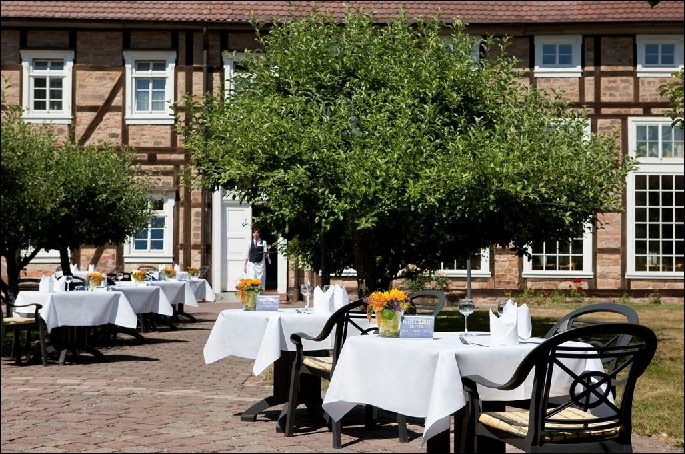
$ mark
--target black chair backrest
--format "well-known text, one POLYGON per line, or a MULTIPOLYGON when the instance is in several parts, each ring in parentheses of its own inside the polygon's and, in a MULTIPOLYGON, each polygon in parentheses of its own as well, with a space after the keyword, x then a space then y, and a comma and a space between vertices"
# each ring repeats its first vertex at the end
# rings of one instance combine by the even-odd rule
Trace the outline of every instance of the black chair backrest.
POLYGON ((545 339, 554 335, 572 328, 600 323, 611 322, 615 320, 599 320, 588 317, 589 314, 598 315, 602 313, 610 313, 624 315, 626 323, 639 324, 638 314, 630 307, 625 305, 613 303, 598 303, 584 306, 573 311, 563 317, 545 334, 545 339))
MULTIPOLYGON (((355 309, 364 307, 365 309, 366 304, 363 299, 358 299, 338 309, 328 318, 321 331, 316 337, 311 339, 314 342, 319 342, 324 340, 334 331, 334 342, 332 352, 332 363, 334 368, 348 332, 348 326, 351 314, 355 309)), ((302 344, 302 337, 299 332, 291 335, 291 340, 296 344, 302 344)))
POLYGON ((412 293, 407 297, 413 304, 415 306, 417 315, 428 315, 437 316, 444 306, 446 301, 446 295, 444 292, 437 290, 423 290, 412 293))
POLYGON ((592 429, 617 429, 629 437, 632 429, 631 415, 633 395, 637 380, 650 364, 657 347, 657 337, 651 329, 641 325, 625 323, 603 323, 569 330, 551 337, 531 351, 520 364, 512 378, 500 389, 514 389, 523 382, 534 368, 534 377, 530 408, 529 435, 536 444, 542 436, 554 436, 554 432, 570 432, 569 425, 577 425, 578 421, 555 418, 558 413, 566 408, 573 407, 588 411, 601 408, 592 419, 583 421, 593 425, 592 429), (552 380, 552 373, 559 374, 570 383, 568 392, 562 400, 557 397, 550 401, 550 384, 552 380), (576 372, 567 367, 568 360, 583 358, 596 361, 603 365, 603 370, 576 372), (596 337, 621 335, 631 338, 630 344, 621 346, 613 345, 597 346, 586 343, 596 337), (611 391, 614 383, 622 384, 615 397, 611 391), (608 359, 616 366, 607 368, 603 363, 608 359))
POLYGON ((197 278, 203 279, 206 276, 209 269, 209 266, 201 266, 198 270, 197 278))

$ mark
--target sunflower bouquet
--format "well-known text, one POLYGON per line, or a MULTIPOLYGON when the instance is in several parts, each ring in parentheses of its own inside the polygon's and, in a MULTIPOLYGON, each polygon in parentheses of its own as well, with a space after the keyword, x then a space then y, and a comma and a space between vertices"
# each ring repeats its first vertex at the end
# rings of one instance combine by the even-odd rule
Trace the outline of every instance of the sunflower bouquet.
POLYGON ((131 273, 131 277, 134 281, 138 281, 139 282, 144 281, 147 277, 147 273, 143 270, 136 270, 131 273))
POLYGON ((236 296, 241 298, 251 292, 256 293, 261 293, 263 290, 260 279, 242 278, 244 279, 240 279, 236 287, 236 296))
POLYGON ((102 284, 104 277, 103 273, 97 272, 91 272, 87 274, 86 279, 90 287, 98 287, 102 284))
POLYGON ((394 318, 397 312, 402 312, 408 309, 411 305, 407 293, 398 289, 394 288, 388 291, 375 291, 363 300, 367 303, 367 317, 370 321, 374 312, 378 316, 388 319, 394 318))
POLYGON ((176 272, 174 268, 172 267, 165 267, 164 269, 163 267, 162 273, 167 280, 170 279, 174 278, 176 276, 176 272))
POLYGON ((198 268, 190 266, 189 265, 186 269, 186 270, 189 274, 192 277, 196 276, 199 270, 198 268))

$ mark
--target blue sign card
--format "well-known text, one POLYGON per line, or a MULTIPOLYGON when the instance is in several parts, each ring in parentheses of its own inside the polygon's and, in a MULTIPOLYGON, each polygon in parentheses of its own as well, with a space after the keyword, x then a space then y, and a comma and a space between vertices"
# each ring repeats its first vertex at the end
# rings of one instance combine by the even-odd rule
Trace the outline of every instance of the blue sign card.
POLYGON ((400 338, 433 338, 435 320, 435 316, 402 316, 400 327, 400 338))
POLYGON ((279 307, 280 297, 277 295, 257 295, 256 311, 278 311, 279 307))

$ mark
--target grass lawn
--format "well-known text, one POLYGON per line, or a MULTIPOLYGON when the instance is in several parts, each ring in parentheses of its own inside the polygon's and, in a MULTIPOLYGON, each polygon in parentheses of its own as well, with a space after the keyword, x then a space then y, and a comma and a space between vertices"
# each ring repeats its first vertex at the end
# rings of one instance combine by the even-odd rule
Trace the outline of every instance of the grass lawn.
MULTIPOLYGON (((657 352, 648 369, 638 380, 633 405, 633 429, 635 433, 645 436, 658 435, 665 437, 675 445, 683 447, 684 405, 683 407, 684 385, 683 349, 684 341, 683 323, 684 316, 682 303, 625 303, 638 313, 641 324, 648 326, 657 333, 658 343, 657 352)), ((531 312, 533 324, 533 336, 542 336, 564 315, 583 305, 582 303, 538 303, 530 301, 528 305, 531 312)), ((455 310, 444 310, 436 322, 438 331, 459 331, 464 329, 463 316, 455 310)), ((489 331, 488 307, 478 308, 468 319, 469 331, 489 331)), ((607 318, 607 321, 617 321, 621 316, 607 318)))

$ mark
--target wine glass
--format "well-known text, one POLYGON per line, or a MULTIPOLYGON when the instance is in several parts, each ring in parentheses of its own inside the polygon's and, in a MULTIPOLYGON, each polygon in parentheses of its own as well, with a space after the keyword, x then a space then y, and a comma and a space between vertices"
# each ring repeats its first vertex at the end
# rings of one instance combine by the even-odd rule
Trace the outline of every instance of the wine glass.
POLYGON ((304 308, 306 312, 309 308, 309 297, 312 291, 312 287, 310 283, 305 283, 307 284, 301 284, 301 292, 305 298, 305 306, 304 308))
POLYGON ((119 271, 117 271, 116 274, 116 281, 119 282, 123 281, 123 272, 119 271))
POLYGON ((458 305, 458 309, 461 314, 465 317, 465 331, 464 329, 465 334, 468 334, 468 329, 467 324, 468 316, 474 312, 475 308, 475 303, 470 299, 460 299, 458 305))
POLYGON ((70 291, 71 284, 73 280, 73 276, 68 274, 65 277, 66 285, 65 289, 66 291, 70 291))

